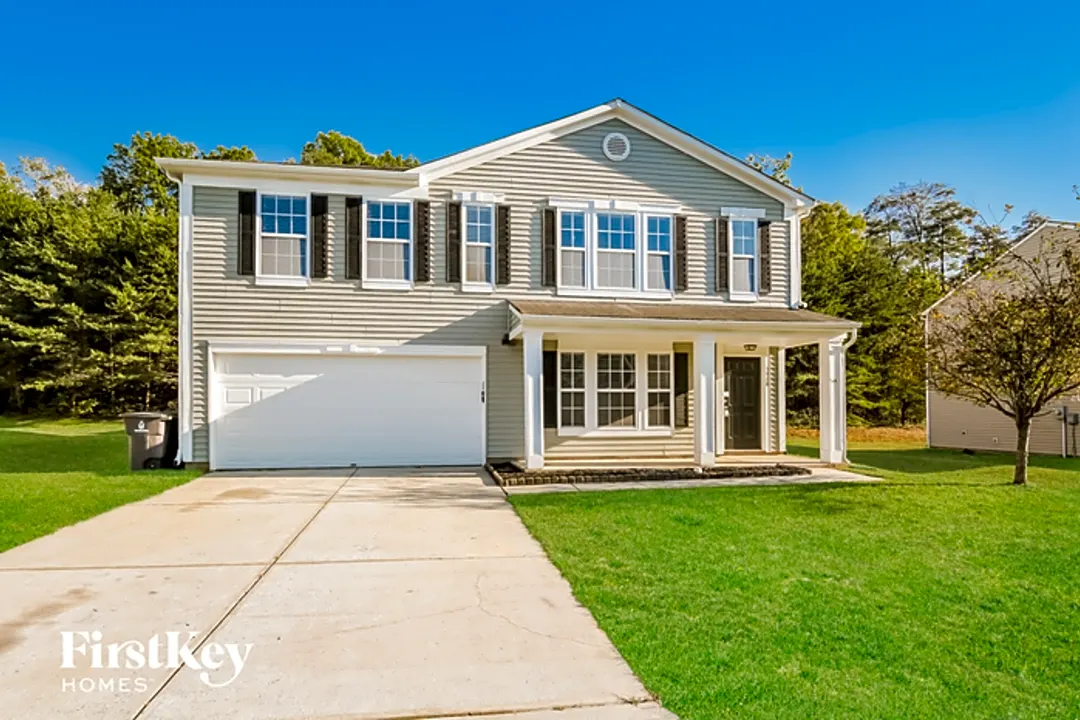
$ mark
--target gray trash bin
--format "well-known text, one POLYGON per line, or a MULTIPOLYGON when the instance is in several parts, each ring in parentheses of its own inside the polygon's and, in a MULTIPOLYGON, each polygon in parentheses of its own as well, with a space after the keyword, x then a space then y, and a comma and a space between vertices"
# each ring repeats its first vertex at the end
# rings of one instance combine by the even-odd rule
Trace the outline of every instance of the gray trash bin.
POLYGON ((131 412, 122 415, 128 437, 130 466, 132 470, 155 469, 160 467, 165 450, 165 438, 167 423, 172 416, 156 412, 131 412))

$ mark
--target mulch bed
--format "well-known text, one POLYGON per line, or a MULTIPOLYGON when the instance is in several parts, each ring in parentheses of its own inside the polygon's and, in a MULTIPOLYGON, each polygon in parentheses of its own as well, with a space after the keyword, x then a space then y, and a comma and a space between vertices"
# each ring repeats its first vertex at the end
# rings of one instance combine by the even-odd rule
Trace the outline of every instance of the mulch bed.
POLYGON ((707 468, 622 468, 618 469, 526 470, 513 463, 503 462, 484 466, 496 482, 503 486, 535 485, 558 483, 594 483, 660 481, 696 479, 727 479, 810 475, 811 471, 804 467, 783 464, 726 466, 707 468))

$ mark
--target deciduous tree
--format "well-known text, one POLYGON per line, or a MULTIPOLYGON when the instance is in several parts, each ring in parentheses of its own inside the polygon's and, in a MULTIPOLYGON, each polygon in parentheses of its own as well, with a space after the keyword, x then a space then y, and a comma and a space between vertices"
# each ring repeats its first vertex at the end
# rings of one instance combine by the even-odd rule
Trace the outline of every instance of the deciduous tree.
POLYGON ((389 169, 408 168, 418 165, 419 161, 411 155, 407 157, 395 155, 388 149, 379 155, 373 155, 366 150, 360 141, 336 131, 332 130, 328 132, 319 132, 314 140, 304 144, 301 156, 301 164, 327 165, 364 166, 389 169))
POLYGON ((1051 402, 1080 388, 1080 253, 1069 247, 1056 247, 1052 234, 1041 252, 1033 257, 1012 254, 994 270, 966 285, 930 315, 927 336, 928 375, 931 387, 942 393, 998 410, 1014 422, 1017 433, 1014 484, 1024 484, 1027 480, 1030 429, 1034 418, 1047 411, 1051 402))

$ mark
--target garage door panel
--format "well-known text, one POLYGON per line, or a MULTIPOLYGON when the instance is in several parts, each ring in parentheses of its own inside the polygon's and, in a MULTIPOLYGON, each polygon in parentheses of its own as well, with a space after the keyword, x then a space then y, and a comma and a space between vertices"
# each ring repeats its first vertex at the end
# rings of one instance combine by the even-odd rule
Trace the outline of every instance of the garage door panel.
POLYGON ((455 464, 480 464, 483 460, 484 407, 481 401, 484 373, 483 356, 448 357, 236 355, 223 357, 216 365, 220 404, 212 430, 214 466, 225 468, 455 464))

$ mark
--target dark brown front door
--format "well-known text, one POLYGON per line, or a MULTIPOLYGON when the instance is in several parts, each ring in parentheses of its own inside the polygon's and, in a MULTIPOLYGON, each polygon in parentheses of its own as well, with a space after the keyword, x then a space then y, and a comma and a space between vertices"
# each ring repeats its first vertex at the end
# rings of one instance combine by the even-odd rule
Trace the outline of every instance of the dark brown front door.
POLYGON ((725 385, 728 395, 726 432, 728 449, 761 449, 761 412, 760 358, 726 357, 724 361, 725 385))

